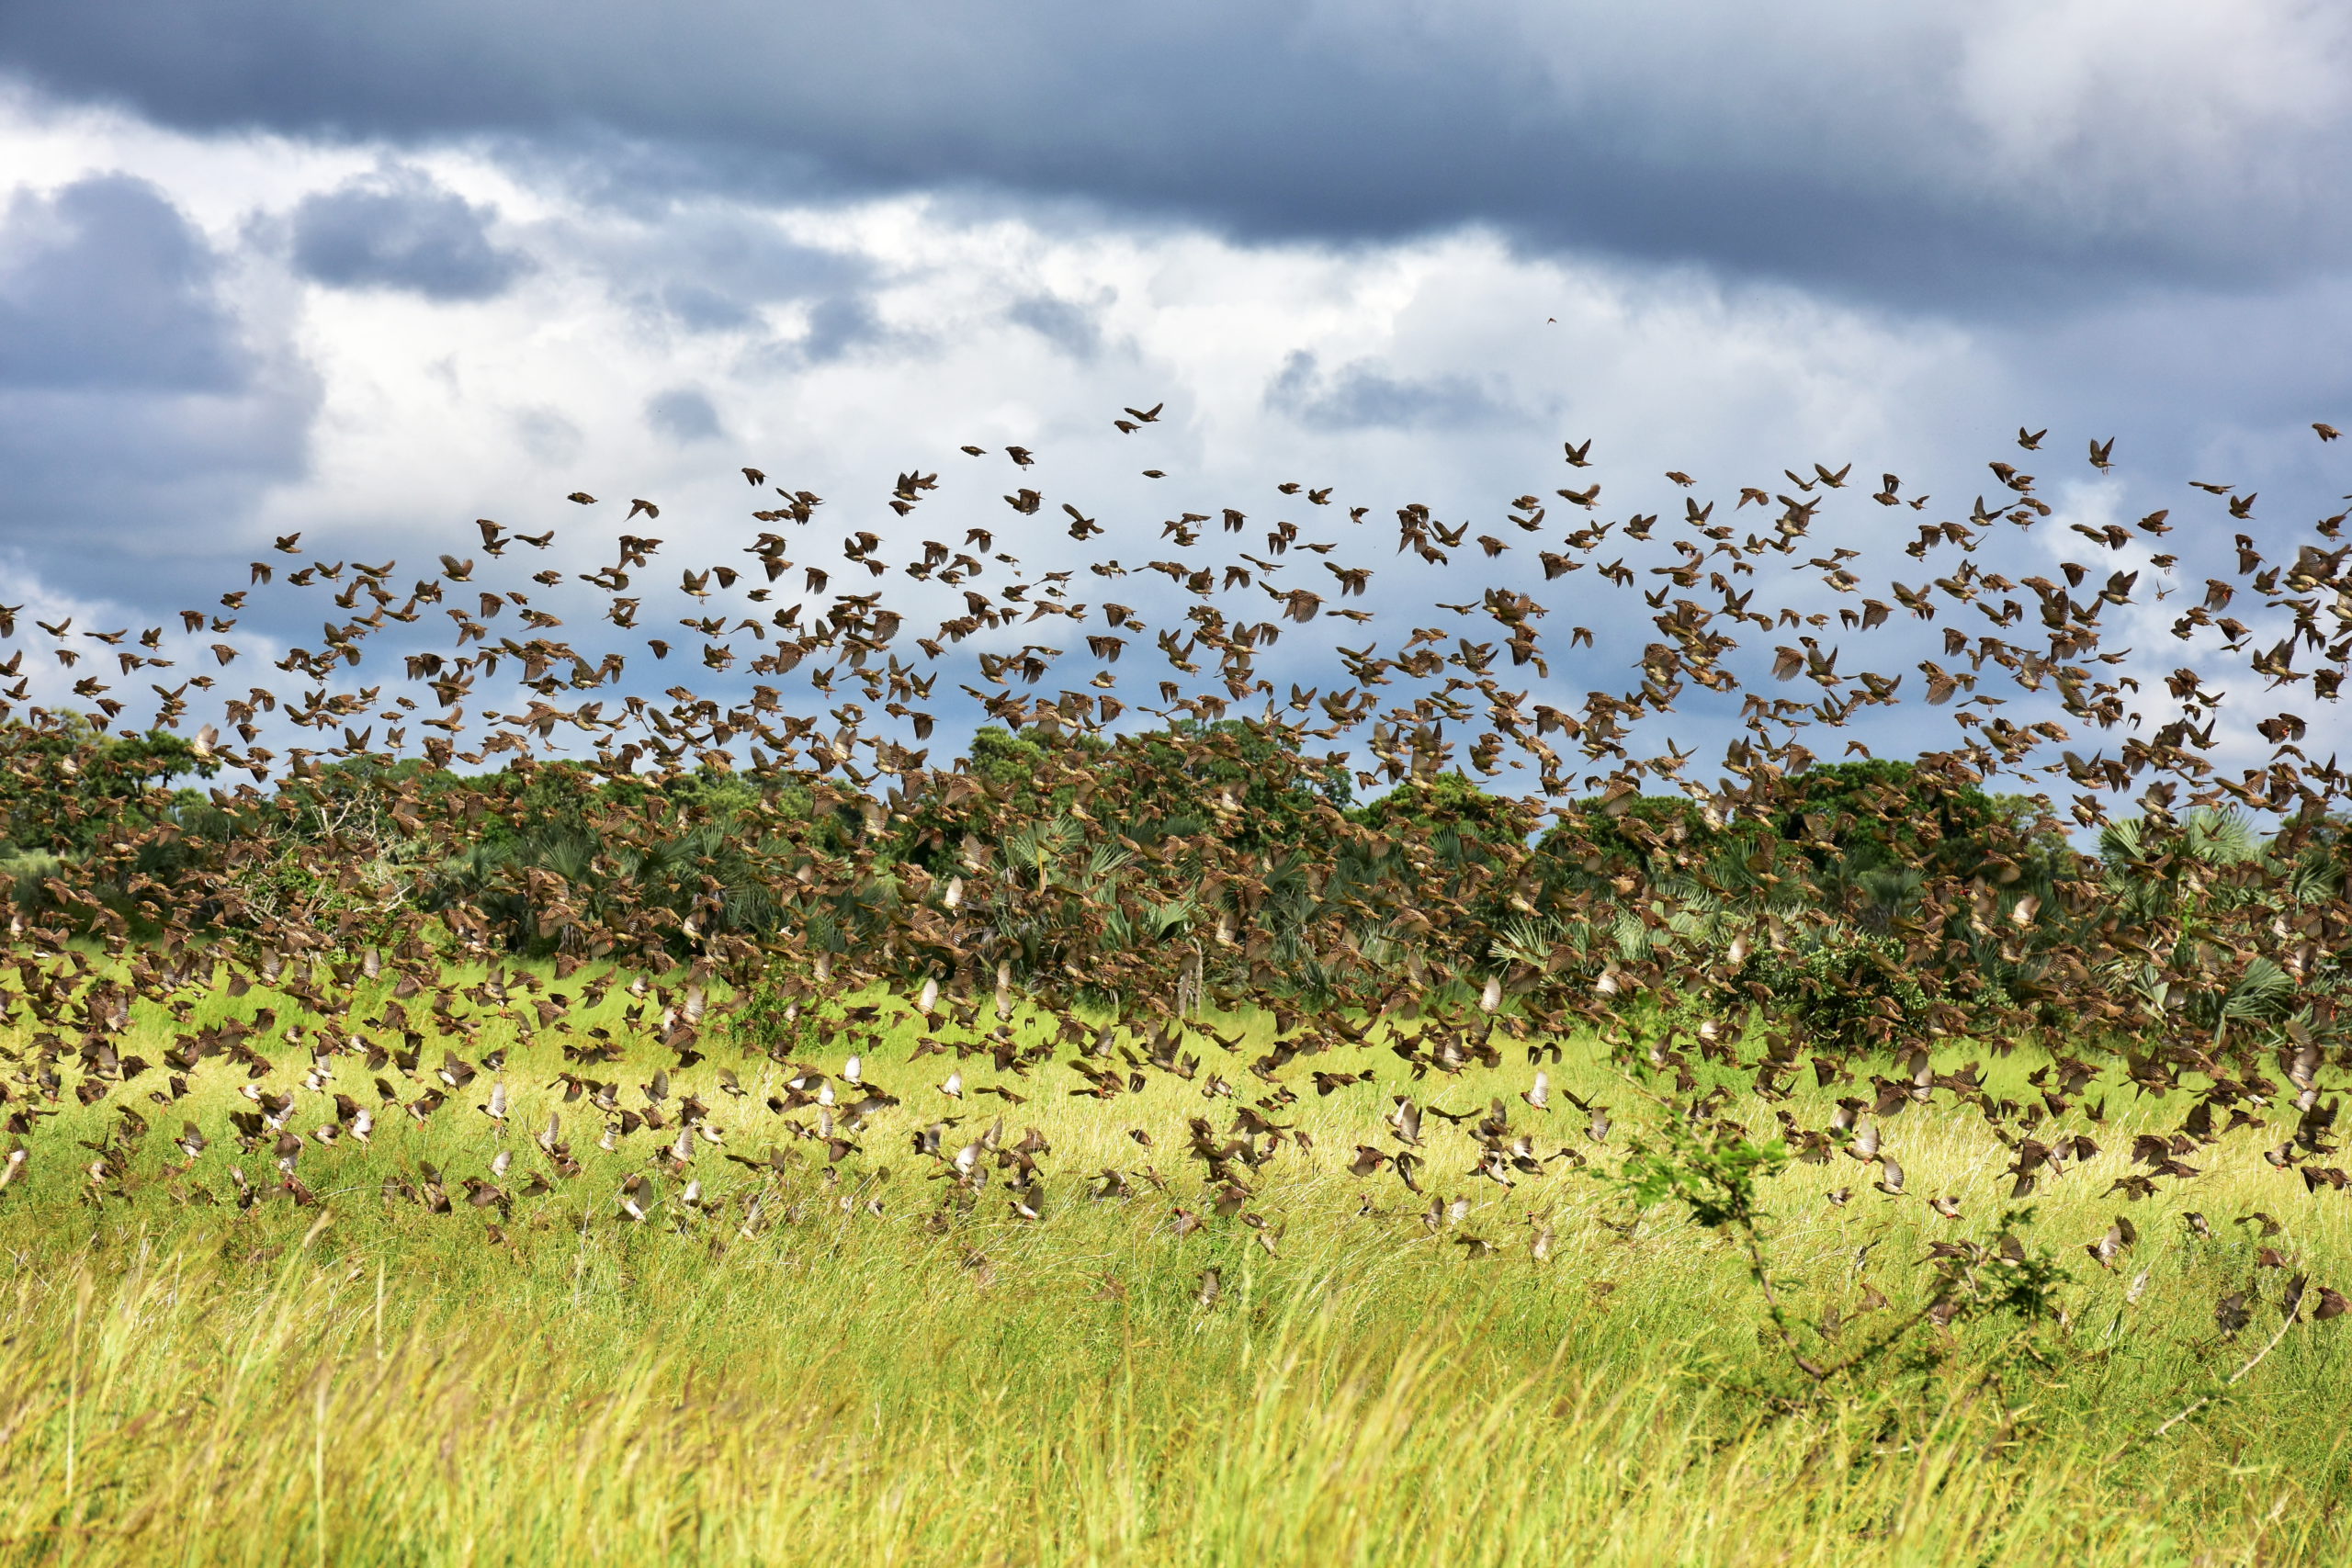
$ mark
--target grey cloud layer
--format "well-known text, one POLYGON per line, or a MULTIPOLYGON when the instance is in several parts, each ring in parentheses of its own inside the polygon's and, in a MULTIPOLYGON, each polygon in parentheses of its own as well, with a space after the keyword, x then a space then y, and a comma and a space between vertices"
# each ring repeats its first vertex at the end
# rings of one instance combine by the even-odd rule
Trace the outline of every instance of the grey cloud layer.
POLYGON ((203 553, 211 532, 243 520, 264 488, 300 474, 318 389, 299 365, 254 350, 223 293, 220 260, 162 191, 145 182, 117 175, 87 177, 45 197, 18 196, 0 221, 0 540, 66 586, 123 585, 123 552, 203 553))
POLYGON ((0 389, 23 392, 222 392, 240 389, 251 367, 231 316, 215 296, 216 260, 164 194, 150 184, 120 175, 82 179, 46 197, 23 193, 8 205, 0 232, 0 389))
POLYGON ((525 255, 493 244, 488 231, 495 212, 440 187, 418 171, 391 169, 302 199, 289 217, 291 260, 300 275, 331 287, 398 288, 442 300, 485 299, 500 294, 529 268, 525 255))
POLYGON ((1360 361, 1348 363, 1330 372, 1324 371, 1311 351, 1295 351, 1267 387, 1266 407, 1290 416, 1311 430, 1336 431, 1372 427, 1395 427, 1446 430, 1512 423, 1512 412, 1497 403, 1476 381, 1458 374, 1415 379, 1390 375, 1376 365, 1360 361))
POLYGON ((646 412, 649 424, 676 443, 682 444, 718 439, 725 434, 717 410, 707 394, 697 389, 684 386, 658 393, 648 401, 646 412))
POLYGON ((2333 11, 2276 0, 2226 6, 2154 0, 2120 26, 2090 0, 1932 10, 1840 0, 1768 7, 1695 0, 1636 7, 1547 0, 1464 0, 1452 6, 1250 0, 1113 9, 1050 0, 983 7, 892 0, 857 7, 456 0, 365 8, 250 0, 197 7, 160 0, 17 0, 0 12, 0 61, 65 96, 117 98, 171 124, 406 140, 516 135, 544 149, 613 136, 671 148, 646 165, 666 178, 747 187, 927 188, 962 183, 1171 214, 1243 234, 1376 238, 1471 222, 1491 223, 1533 243, 1690 257, 1924 300, 2036 296, 2124 277, 2241 283, 2330 265, 2347 204, 2347 34, 2333 11))

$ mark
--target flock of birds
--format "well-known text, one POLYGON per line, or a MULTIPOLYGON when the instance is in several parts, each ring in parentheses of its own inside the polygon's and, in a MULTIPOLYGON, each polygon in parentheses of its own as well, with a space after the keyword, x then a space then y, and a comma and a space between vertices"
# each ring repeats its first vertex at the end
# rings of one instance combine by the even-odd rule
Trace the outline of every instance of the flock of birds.
MULTIPOLYGON (((2244 710, 2283 688, 2332 715, 2352 646, 2352 583, 2339 512, 2281 547, 2254 536, 2256 494, 2199 480, 2198 512, 2066 521, 2030 471, 2048 433, 2024 430, 1971 506, 1938 518, 1901 478, 1816 464, 1708 499, 1688 472, 1663 475, 1680 510, 1611 516, 1591 442, 1564 444, 1565 484, 1513 495, 1487 532, 1409 503, 1379 519, 1335 483, 1280 482, 1263 502, 1125 522, 1047 491, 1044 452, 964 446, 966 463, 1007 466, 1004 513, 929 529, 947 490, 919 465, 855 506, 836 546, 825 498, 743 468, 755 505, 722 557, 678 558, 655 501, 570 494, 578 519, 530 534, 492 522, 403 588, 397 561, 322 560, 288 534, 237 589, 143 631, 0 618, 11 787, 73 810, 109 728, 184 735, 223 804, 303 829, 318 890, 286 895, 266 834, 167 876, 140 869, 183 828, 130 817, 12 917, 2 1201, 71 1125, 85 1193, 100 1202, 153 1180, 196 1201, 320 1202, 320 1167, 395 1127, 458 1118, 488 1139, 488 1163, 461 1178, 419 1161, 385 1195, 500 1224, 610 1156, 626 1168, 609 1202, 621 1222, 760 1230, 796 1213, 796 1173, 822 1172, 826 1202, 881 1213, 875 1138, 911 1145, 945 1195, 922 1223, 944 1229, 993 1189, 1017 1219, 1047 1215, 1048 1141, 1007 1126, 1040 1093, 1115 1100, 1173 1077, 1204 1100, 1172 1149, 1135 1128, 1139 1161, 1081 1179, 1097 1199, 1161 1194, 1176 1234, 1226 1223, 1276 1248, 1258 1196, 1277 1157, 1318 1158, 1293 1107, 1368 1079, 1380 1053, 1412 1073, 1377 1142, 1338 1156, 1352 1177, 1407 1190, 1421 1224, 1482 1254, 1453 1183, 1537 1184, 1611 1146, 1611 1110, 1552 1086, 1457 1112, 1428 1092, 1589 1028, 1648 1075, 1660 1112, 1696 1124, 1734 1115, 1725 1072, 1751 1081, 1798 1161, 1854 1161, 1878 1193, 1961 1218, 1954 1198, 1906 1190, 1894 1119, 1937 1099, 1975 1106, 2010 1150, 2018 1201, 2101 1154, 2103 1046, 2137 1093, 2188 1101, 2178 1130, 2136 1135, 2111 1189, 2128 1201, 2199 1176, 2200 1150, 2244 1132, 2314 1201, 2344 1189, 2324 1077, 2345 1062, 2330 990, 2348 931, 2344 884, 2290 883, 2290 855, 2208 873, 2177 837, 2199 808, 2252 812, 2291 844, 2325 843, 2346 788, 2321 716, 2244 710), (1923 849, 1890 935, 1931 976, 1953 942, 2039 942, 2041 1010, 1937 992, 1936 1033, 1988 1039, 2057 1002, 2076 1029, 2022 1105, 1930 1060, 1931 1038, 1888 1037, 1883 1058, 1813 1051, 1800 1030, 1747 1028, 1752 954, 1839 910, 1773 908, 1709 951, 1673 942, 1658 867, 1700 868, 1698 848, 1637 808, 1644 795, 1680 795, 1711 827, 1773 815, 1844 729, 1843 757, 1901 736, 1931 792, 2040 776, 2086 828, 2128 810, 2150 826, 2145 870, 2193 885, 2172 925, 2120 924, 2080 876, 2025 897, 2012 859, 1954 866, 1923 849), (567 753, 596 777, 664 781, 692 771, 812 791, 820 811, 763 816, 757 846, 788 917, 766 931, 662 907, 530 867, 513 874, 559 949, 549 968, 510 962, 478 908, 336 903, 386 852, 420 876, 471 841, 513 793, 438 788, 451 769, 521 781, 567 753), (1249 831, 1249 768, 1350 768, 1365 789, 1473 773, 1565 832, 1568 859, 1606 875, 1571 893, 1541 882, 1516 840, 1467 874, 1440 852, 1444 820, 1327 818, 1319 831, 1403 868, 1379 907, 1307 867, 1303 895, 1357 937, 1336 1000, 1310 1008, 1250 921, 1286 871, 1249 831), (1146 733, 1200 765, 1202 828, 1142 841, 1125 833, 1120 738, 1146 733), (1125 878, 1085 883, 1004 852, 1007 800, 1025 786, 1085 825, 1075 857, 1116 844, 1125 878), (2292 1016, 2230 1035, 2144 998, 2226 982, 2268 961, 2308 992, 2292 1016), (1041 739, 1038 776, 1014 784, 931 756, 942 708, 1041 739), (1105 907, 1062 927, 1052 962, 989 940, 987 915, 1051 895, 1105 907), (331 607, 314 646, 263 651, 239 623, 288 590, 331 607), (787 1044, 721 1066, 719 1024, 755 995, 785 998, 787 1044), (933 1084, 886 1092, 862 1065, 899 1029, 955 1065, 933 1084), (241 1077, 242 1110, 147 1147, 207 1066, 241 1077), (554 1112, 525 1130, 505 1075, 544 1043, 564 1052, 554 1112), (1190 899, 1197 919, 1166 941, 1108 940, 1112 916, 1190 899), (1647 954, 1572 941, 1574 924, 1632 911, 1660 936, 1647 954), (1505 951, 1484 908, 1498 901, 1554 933, 1552 952, 1505 951), (1679 711, 1726 737, 1719 779, 1666 727, 1679 711), (912 835, 952 863, 896 864, 877 903, 874 848, 912 835), (597 1074, 648 1043, 675 1064, 631 1090, 597 1074), (1913 695, 1951 712, 1941 749, 1889 712, 1913 695), (1826 1125, 1802 1125, 1792 1089, 1807 1068, 1836 1104, 1826 1125), (1198 1016, 1204 995, 1273 1027, 1229 1036, 1198 1016), (848 902, 872 923, 853 942, 807 913, 848 902), (172 1043, 151 1063, 130 1046, 134 1006, 172 1043), (198 1022, 201 1004, 260 988, 268 1003, 198 1022), (1122 685, 1114 671, 1128 650, 1163 668, 1122 685), (2180 662, 2111 643, 2177 638, 2180 662), (846 849, 821 832, 837 815, 864 826, 846 849)), ((677 825, 619 792, 592 808, 605 863, 677 825)), ((1116 415, 1117 439, 1151 443, 1165 407, 1116 415)), ((2122 1217, 2088 1252, 2109 1268, 2137 1239, 2122 1217)), ((1927 806, 1883 793, 1865 808, 1893 821, 1927 806)), ((1804 819, 1800 844, 1827 851, 1839 825, 1804 819)), ((1767 855, 1764 884, 1816 873, 1767 855)), ((2114 441, 2090 441, 2088 472, 2112 468, 2114 441)))

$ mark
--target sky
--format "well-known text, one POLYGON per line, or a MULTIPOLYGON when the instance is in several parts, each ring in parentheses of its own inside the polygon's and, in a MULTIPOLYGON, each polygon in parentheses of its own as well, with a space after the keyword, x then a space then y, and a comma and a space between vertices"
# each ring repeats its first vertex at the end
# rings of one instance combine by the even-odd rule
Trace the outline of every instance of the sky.
MULTIPOLYGON (((324 554, 431 561, 489 516, 525 532, 560 525, 558 565, 602 563, 619 518, 570 507, 567 492, 659 499, 666 533, 688 547, 749 536, 742 465, 829 497, 828 524, 918 537, 881 505, 899 471, 941 472, 944 507, 1009 526, 999 495, 1024 482, 1144 529, 1180 508, 1275 507, 1278 480, 1338 485, 1347 503, 1499 519, 1510 498, 1600 477, 1629 509, 1679 507, 1668 468, 1720 494, 1822 461, 1966 505, 2022 425, 2050 429, 2043 489, 2063 525, 2177 505, 2189 478, 2264 492, 2256 529, 2303 527, 2352 488, 2352 467, 2311 423, 2352 418, 2352 12, 2282 0, 2047 0, 1932 8, 1827 1, 1783 5, 1269 0, 1142 8, 1021 0, 999 6, 431 0, 368 8, 266 0, 16 0, 0 9, 0 600, 97 622, 153 621, 232 585, 285 534, 324 554), (1111 428, 1122 406, 1167 407, 1136 439, 1111 428), (1571 474, 1561 443, 1589 439, 1596 467, 1571 474), (2111 474, 2080 454, 2117 437, 2111 474)), ((302 616, 262 604, 247 630, 290 641, 302 616)), ((1045 530, 1031 564, 1089 556, 1045 530)))

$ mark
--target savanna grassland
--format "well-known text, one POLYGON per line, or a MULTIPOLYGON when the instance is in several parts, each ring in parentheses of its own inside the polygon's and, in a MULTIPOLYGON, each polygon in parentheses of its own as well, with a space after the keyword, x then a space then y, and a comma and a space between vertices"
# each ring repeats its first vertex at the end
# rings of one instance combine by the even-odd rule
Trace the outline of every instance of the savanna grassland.
MULTIPOLYGON (((286 534, 239 585, 142 632, 0 616, 0 1561, 42 1562, 2222 1564, 2346 1562, 2352 1185, 2337 1119, 2352 1073, 2352 783, 2325 748, 2352 653, 2348 514, 2251 534, 2257 491, 2211 484, 2131 524, 2066 513, 2036 492, 2047 431, 2023 430, 1963 523, 1898 476, 1816 462, 1721 488, 1679 470, 1603 488, 1592 441, 1568 442, 1483 525, 1374 497, 1300 478, 1227 507, 1169 488, 1063 485, 1040 449, 961 447, 980 494, 920 467, 840 505, 747 465, 748 524, 572 491, 525 522, 484 520, 422 579, 286 534)), ((1174 462, 1159 402, 1111 420, 1121 461, 1174 462)), ((2089 471, 2112 480, 2116 436, 2088 437, 2089 471)))
MULTIPOLYGON (((160 1112, 108 1192, 71 1167, 30 1170, 0 1199, 0 1236, 14 1274, 0 1311, 0 1539, 10 1560, 182 1562, 2322 1562, 2346 1551, 2345 1325, 2279 1314, 2289 1276, 2352 1280, 2352 1224, 2239 1140, 2194 1182, 2138 1203, 2109 1191, 2133 1133, 2177 1125, 2183 1101, 2108 1090, 2101 1150, 2024 1203, 2010 1204, 2012 1153, 1970 1111, 1938 1102, 1886 1119, 1910 1190, 1888 1196, 1844 1153, 1762 1178, 1756 1230, 1805 1360, 1863 1360, 1816 1383, 1778 1342, 1735 1226, 1705 1226, 1672 1199, 1646 1203, 1617 1177, 1629 1146, 1662 1147, 1661 1111, 1589 1041, 1566 1041, 1540 1111, 1523 1062, 1414 1080, 1385 1049, 1330 1054, 1317 1067, 1374 1076, 1297 1099, 1267 1119, 1288 1130, 1229 1213, 1184 1147, 1193 1117, 1224 1129, 1264 1086, 1241 1068, 1266 1029, 1228 1020, 1191 1079, 1166 1074, 1113 1106, 953 1055, 906 1059, 919 1029, 890 1027, 858 1075, 887 1093, 838 1157, 764 1104, 791 1079, 859 1098, 822 1047, 775 1061, 676 1066, 646 1053, 585 1070, 641 1111, 649 1080, 708 1110, 685 1162, 597 1149, 594 1100, 563 1101, 562 1059, 481 1035, 475 1052, 514 1051, 424 1122, 390 1107, 365 1143, 306 1139, 372 1076, 355 1060, 266 1081, 294 1097, 299 1198, 270 1161, 220 1143, 189 1158, 160 1112), (1995 1249, 2005 1234, 2055 1269, 2035 1308, 1903 1325, 1931 1294, 1917 1263, 1939 1241, 1995 1249), (1470 1127, 1426 1115, 1419 1195, 1345 1168, 1352 1145, 1391 1142, 1396 1097, 1468 1115, 1498 1100, 1542 1156, 1543 1174, 1485 1178, 1470 1127), (948 1159, 1002 1119, 976 1191, 955 1191, 912 1137, 944 1117, 948 1159), (551 1113, 578 1174, 527 1194, 551 1113), (1061 1176, 1032 1184, 995 1154, 1042 1139, 1061 1176), (2139 1238, 2103 1263, 2087 1253, 2122 1213, 2139 1238), (2250 1321, 2225 1336, 2212 1303, 2243 1290, 2250 1321), (650 1171, 634 1219, 616 1201, 627 1175, 650 1171), (494 1079, 508 1085, 503 1128, 483 1112, 494 1079)), ((1991 1095, 2030 1097, 2033 1059, 1954 1046, 1937 1066, 1982 1061, 1991 1095)), ((247 1102, 226 1079, 206 1081, 168 1114, 209 1122, 247 1102)), ((111 1103, 62 1111, 56 1129, 101 1141, 125 1112, 111 1103)))

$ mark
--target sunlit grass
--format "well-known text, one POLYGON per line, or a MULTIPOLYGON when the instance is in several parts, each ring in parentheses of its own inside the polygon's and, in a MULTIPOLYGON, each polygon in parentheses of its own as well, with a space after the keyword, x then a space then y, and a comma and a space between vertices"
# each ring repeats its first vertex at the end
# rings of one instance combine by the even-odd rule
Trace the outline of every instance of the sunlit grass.
MULTIPOLYGON (((2041 1366, 1996 1321, 1922 1332, 1836 1395, 1789 1406, 1753 1390, 1796 1391, 1738 1254, 1662 1208, 1638 1216, 1600 1175, 1650 1114, 1589 1042, 1568 1045, 1548 1116, 1514 1099, 1534 1076, 1522 1060, 1413 1084, 1385 1050, 1335 1052, 1288 1067, 1299 1100, 1269 1114, 1313 1137, 1258 1171, 1245 1213, 1177 1235, 1173 1210, 1210 1211, 1184 1126, 1266 1094, 1242 1051, 1106 1103, 1068 1095, 1080 1080, 1058 1066, 1014 1080, 971 1057, 961 1107, 939 1094, 953 1058, 907 1059, 913 1032, 896 1029, 865 1070, 904 1102, 876 1118, 835 1170, 762 1104, 782 1069, 723 1047, 671 1083, 707 1102, 731 1153, 792 1152, 781 1179, 699 1145, 688 1172, 665 1168, 666 1130, 597 1149, 601 1118, 548 1087, 563 1062, 544 1041, 509 1061, 509 1127, 483 1116, 487 1073, 422 1126, 387 1106, 369 1145, 307 1144, 297 1171, 319 1207, 278 1195, 273 1158, 226 1135, 239 1076, 216 1062, 172 1108, 141 1098, 160 1070, 39 1128, 36 1160, 1 1198, 0 1552, 20 1561, 1134 1562, 2332 1562, 2346 1557, 2345 1324, 2303 1323, 2226 1399, 2154 1443, 2135 1442, 2242 1363, 2279 1323, 2274 1307, 2224 1345, 2211 1315, 2222 1290, 2280 1287, 2255 1250, 2269 1244, 2323 1284, 2352 1280, 2345 1201, 2265 1165, 2248 1138, 2202 1151, 2208 1173, 2137 1204, 2100 1191, 2127 1169, 2131 1131, 2177 1125, 2187 1103, 2109 1092, 2100 1155, 2037 1194, 2023 1235, 2073 1275, 2041 1366), (1585 1156, 1506 1190, 1471 1171, 1471 1141, 1430 1117, 1426 1193, 1472 1201, 1459 1222, 1424 1220, 1428 1198, 1344 1169, 1357 1142, 1394 1146, 1382 1120, 1396 1091, 1460 1112, 1501 1096, 1518 1125, 1585 1156), (1008 1145, 1034 1126, 1049 1145, 1041 1221, 1018 1218, 1001 1179, 944 1221, 939 1162, 911 1151, 911 1130, 952 1113, 951 1151, 1003 1115, 1008 1145), (459 1185, 510 1148, 509 1193, 548 1164, 531 1140, 555 1108, 583 1173, 503 1213, 469 1206, 459 1185), (123 1198, 99 1198, 76 1165, 125 1103, 150 1122, 123 1198), (456 1201, 443 1215, 382 1192, 430 1165, 456 1201), (2082 1250, 2128 1212, 2142 1239, 2110 1273, 2082 1250), (628 1171, 650 1171, 659 1201, 646 1224, 623 1219, 615 1200, 628 1171), (1560 1089, 1610 1104, 1618 1126, 1597 1146, 1560 1089), (1310 1068, 1380 1071, 1383 1080, 1316 1095, 1310 1068), (1130 1197, 1095 1200, 1085 1179, 1105 1167, 1129 1173, 1130 1197), (191 1163, 169 1141, 186 1116, 215 1141, 191 1163), (237 1208, 232 1165, 271 1196, 237 1208), (2284 1225, 2267 1241, 2234 1220, 2260 1210, 2284 1225)), ((1929 1242, 1993 1236, 2007 1201, 2008 1154, 1973 1113, 1939 1103, 1883 1123, 1914 1196, 1884 1197, 1855 1160, 1795 1166, 1768 1185, 1775 1276, 1813 1334, 1834 1306, 1848 1347, 1919 1300, 1929 1242)), ((376 1098, 356 1057, 334 1057, 326 1089, 299 1089, 309 1054, 269 1047, 303 1134, 331 1119, 334 1090, 376 1098)), ((645 1052, 587 1074, 621 1082, 633 1107, 657 1063, 645 1052)), ((142 1014, 127 1047, 157 1057, 172 1032, 142 1014)), ((1750 1099, 1731 1108, 1766 1136, 1772 1108, 1750 1099)), ((1985 1058, 2010 1089, 2032 1064, 1985 1058)), ((1793 1107, 1808 1126, 1824 1119, 1810 1089, 1793 1107)))

